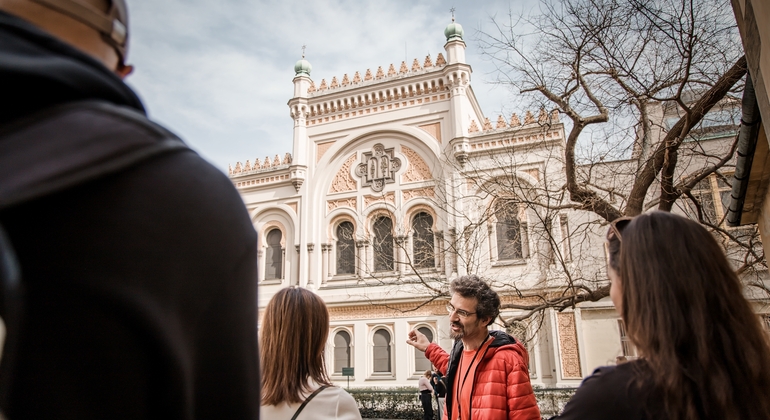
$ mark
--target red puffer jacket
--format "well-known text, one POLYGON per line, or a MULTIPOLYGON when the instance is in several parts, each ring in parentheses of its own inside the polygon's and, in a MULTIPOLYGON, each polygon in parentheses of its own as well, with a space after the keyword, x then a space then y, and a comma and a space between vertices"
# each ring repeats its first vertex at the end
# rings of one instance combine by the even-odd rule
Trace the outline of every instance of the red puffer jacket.
MULTIPOLYGON (((528 356, 525 348, 512 337, 501 331, 491 331, 490 334, 494 340, 484 354, 475 374, 470 407, 473 420, 540 420, 541 418, 528 374, 528 356)), ((446 408, 444 419, 451 419, 454 395, 454 381, 463 348, 461 340, 457 340, 452 350, 451 356, 435 343, 431 343, 425 352, 426 356, 441 372, 446 374, 447 384, 446 408)))

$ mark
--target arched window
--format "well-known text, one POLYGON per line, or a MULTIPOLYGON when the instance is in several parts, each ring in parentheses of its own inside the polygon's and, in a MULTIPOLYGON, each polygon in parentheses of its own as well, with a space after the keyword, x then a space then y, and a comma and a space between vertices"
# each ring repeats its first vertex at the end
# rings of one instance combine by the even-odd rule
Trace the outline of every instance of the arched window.
POLYGON ((337 241, 337 247, 336 251, 337 259, 336 274, 355 274, 356 261, 355 260, 355 249, 356 249, 353 236, 354 230, 353 223, 346 221, 339 224, 336 229, 337 241))
POLYGON ((334 373, 342 375, 342 368, 346 367, 350 367, 351 357, 351 338, 348 332, 344 331, 338 331, 334 337, 334 373))
POLYGON ((507 260, 523 258, 521 234, 521 223, 518 216, 518 204, 513 201, 501 201, 497 203, 495 214, 497 219, 496 228, 496 232, 498 255, 498 260, 507 260))
POLYGON ((373 230, 374 236, 373 240, 374 262, 375 271, 394 271, 394 249, 392 229, 393 225, 392 220, 388 217, 383 216, 377 218, 373 225, 373 230))
POLYGON ((414 216, 412 223, 413 235, 412 239, 413 243, 413 263, 416 268, 428 268, 435 267, 434 246, 434 241, 432 229, 433 224, 433 220, 432 216, 425 212, 421 212, 414 216))
POLYGON ((385 329, 379 329, 374 333, 373 340, 373 373, 391 373, 391 334, 385 329))
POLYGON ((274 279, 282 279, 282 246, 281 248, 282 232, 278 229, 272 229, 267 235, 266 240, 267 246, 266 267, 265 280, 274 279))
MULTIPOLYGON (((414 348, 415 352, 415 372, 419 373, 423 373, 428 370, 431 370, 432 366, 431 362, 427 359, 424 353, 416 348, 414 348)), ((433 333, 430 328, 426 327, 421 327, 417 329, 417 330, 426 336, 430 342, 433 342, 433 333)))

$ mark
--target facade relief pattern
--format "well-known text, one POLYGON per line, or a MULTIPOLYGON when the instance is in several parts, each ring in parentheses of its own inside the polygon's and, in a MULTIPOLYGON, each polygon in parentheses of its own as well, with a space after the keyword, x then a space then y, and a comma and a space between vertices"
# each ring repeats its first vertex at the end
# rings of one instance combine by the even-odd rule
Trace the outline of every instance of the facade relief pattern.
POLYGON ((375 196, 371 195, 366 195, 362 198, 364 198, 364 208, 368 207, 374 203, 379 202, 387 202, 395 205, 395 193, 391 192, 385 194, 375 196))
POLYGON ((414 198, 421 197, 435 197, 435 191, 433 187, 428 187, 424 188, 406 190, 402 191, 403 198, 403 202, 406 202, 414 198))
POLYGON ((378 143, 373 146, 372 151, 362 153, 361 163, 356 167, 355 174, 362 179, 362 186, 369 186, 375 192, 381 192, 386 184, 395 182, 395 174, 401 167, 401 160, 394 156, 394 148, 385 148, 382 144, 378 143))
POLYGON ((406 146, 402 145, 401 148, 402 153, 406 156, 409 163, 407 170, 401 177, 401 182, 404 183, 414 182, 428 180, 432 179, 431 171, 426 163, 418 153, 406 146))
POLYGON ((539 182, 540 180, 540 173, 539 169, 535 168, 533 169, 526 170, 522 171, 524 172, 531 176, 539 182))
POLYGON ((562 377, 565 379, 582 379, 582 375, 581 371, 575 317, 573 312, 556 313, 558 327, 557 330, 559 342, 560 355, 562 371, 562 377))
POLYGON ((350 174, 350 170, 356 158, 356 154, 354 153, 345 161, 340 169, 335 176, 330 187, 329 193, 336 193, 348 191, 354 191, 358 188, 356 182, 350 174))
POLYGON ((441 130, 441 124, 437 122, 437 123, 423 125, 418 127, 430 135, 440 143, 442 143, 441 130))
POLYGON ((356 210, 357 198, 352 196, 351 198, 347 198, 343 199, 327 201, 327 213, 328 213, 338 208, 343 207, 348 207, 356 210))
POLYGON ((333 142, 330 142, 320 143, 316 145, 316 163, 320 161, 324 154, 333 146, 335 142, 331 141, 333 142))

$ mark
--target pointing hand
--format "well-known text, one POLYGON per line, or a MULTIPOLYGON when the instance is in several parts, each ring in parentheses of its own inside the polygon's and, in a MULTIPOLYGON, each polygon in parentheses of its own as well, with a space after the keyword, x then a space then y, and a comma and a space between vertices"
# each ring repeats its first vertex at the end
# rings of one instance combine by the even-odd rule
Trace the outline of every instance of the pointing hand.
POLYGON ((411 345, 423 352, 426 350, 430 343, 430 342, 426 336, 417 330, 413 330, 408 333, 408 337, 407 344, 411 345))

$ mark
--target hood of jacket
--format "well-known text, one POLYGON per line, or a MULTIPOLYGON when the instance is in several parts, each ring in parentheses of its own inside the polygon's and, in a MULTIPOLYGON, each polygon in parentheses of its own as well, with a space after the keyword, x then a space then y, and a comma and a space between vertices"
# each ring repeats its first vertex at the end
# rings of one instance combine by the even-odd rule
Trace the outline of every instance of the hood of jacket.
POLYGON ((4 124, 46 108, 64 103, 85 100, 103 100, 118 105, 130 107, 144 114, 145 110, 139 98, 119 77, 97 60, 20 18, 0 11, 0 89, 3 93, 3 98, 0 102, 0 124, 4 124))
MULTIPOLYGON (((483 366, 484 362, 492 358, 497 352, 504 351, 511 351, 515 352, 521 356, 525 364, 529 364, 528 355, 522 344, 517 341, 511 336, 503 331, 494 330, 489 332, 489 336, 492 337, 492 341, 487 349, 483 354, 479 366, 483 366)), ((446 409, 451 419, 453 394, 452 392, 460 359, 463 351, 463 347, 462 340, 458 339, 455 342, 451 351, 447 368, 446 381, 447 392, 446 399, 446 409)))

